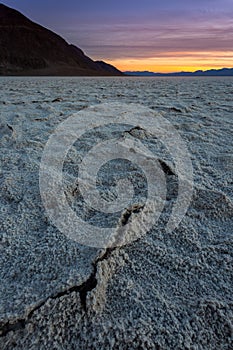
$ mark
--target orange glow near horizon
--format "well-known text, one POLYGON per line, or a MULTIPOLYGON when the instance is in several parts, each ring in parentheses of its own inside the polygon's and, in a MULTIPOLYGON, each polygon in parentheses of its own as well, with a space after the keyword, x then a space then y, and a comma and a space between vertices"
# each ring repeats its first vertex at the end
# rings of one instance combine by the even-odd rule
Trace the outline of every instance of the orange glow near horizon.
POLYGON ((193 72, 197 70, 207 70, 211 69, 232 68, 233 64, 233 51, 223 52, 182 52, 161 54, 157 57, 149 58, 136 58, 138 59, 128 58, 112 60, 105 59, 106 62, 113 65, 122 71, 148 71, 166 73, 182 71, 188 71, 193 72))

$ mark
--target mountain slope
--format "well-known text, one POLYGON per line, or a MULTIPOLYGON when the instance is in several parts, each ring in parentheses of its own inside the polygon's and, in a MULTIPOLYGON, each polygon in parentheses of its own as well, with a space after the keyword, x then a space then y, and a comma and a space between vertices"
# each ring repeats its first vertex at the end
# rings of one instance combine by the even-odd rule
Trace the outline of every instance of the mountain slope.
POLYGON ((0 75, 122 75, 122 73, 113 66, 110 71, 108 65, 100 65, 92 60, 83 53, 83 51, 73 45, 68 44, 63 38, 49 30, 33 22, 19 12, 0 3, 0 75))

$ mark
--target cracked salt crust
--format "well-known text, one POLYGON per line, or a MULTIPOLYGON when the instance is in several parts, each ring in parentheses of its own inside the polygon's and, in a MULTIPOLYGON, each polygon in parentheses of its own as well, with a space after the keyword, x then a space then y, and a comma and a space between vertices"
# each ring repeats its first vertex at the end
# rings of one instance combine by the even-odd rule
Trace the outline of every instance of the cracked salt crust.
MULTIPOLYGON (((0 78, 0 142, 1 146, 0 165, 0 246, 1 282, 0 299, 1 349, 112 349, 230 349, 232 345, 233 300, 232 293, 233 270, 232 243, 232 148, 233 78, 180 78, 176 79, 116 78, 0 78), (141 103, 161 113, 173 123, 187 143, 192 157, 195 184, 193 200, 188 212, 178 229, 170 234, 163 229, 177 192, 176 181, 171 161, 162 148, 152 140, 151 147, 168 167, 163 166, 169 185, 165 209, 157 226, 145 236, 126 246, 105 252, 81 246, 68 240, 49 222, 40 199, 38 180, 40 158, 46 141, 58 124, 71 114, 90 105, 110 101, 141 103)), ((98 224, 109 223, 109 219, 80 207, 78 194, 70 184, 70 202, 88 219, 98 224)), ((77 164, 85 150, 85 141, 82 147, 68 155, 70 163, 65 165, 65 179, 75 173, 77 164)), ((140 195, 142 175, 131 169, 134 177, 138 176, 140 195)), ((148 142, 146 135, 134 132, 148 142)))

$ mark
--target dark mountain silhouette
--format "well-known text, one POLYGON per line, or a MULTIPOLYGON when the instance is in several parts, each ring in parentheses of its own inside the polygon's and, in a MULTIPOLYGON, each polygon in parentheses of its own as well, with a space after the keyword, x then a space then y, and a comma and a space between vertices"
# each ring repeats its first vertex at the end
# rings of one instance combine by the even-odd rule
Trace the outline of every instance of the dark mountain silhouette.
POLYGON ((233 76, 233 68, 223 68, 221 69, 213 69, 205 71, 200 70, 193 72, 184 72, 164 73, 157 73, 146 71, 131 71, 123 72, 127 75, 134 76, 233 76))
POLYGON ((0 75, 46 75, 71 76, 88 75, 92 76, 111 75, 122 75, 124 74, 112 66, 103 62, 96 62, 86 56, 82 50, 75 46, 67 43, 63 38, 49 30, 33 22, 19 12, 0 3, 0 75))

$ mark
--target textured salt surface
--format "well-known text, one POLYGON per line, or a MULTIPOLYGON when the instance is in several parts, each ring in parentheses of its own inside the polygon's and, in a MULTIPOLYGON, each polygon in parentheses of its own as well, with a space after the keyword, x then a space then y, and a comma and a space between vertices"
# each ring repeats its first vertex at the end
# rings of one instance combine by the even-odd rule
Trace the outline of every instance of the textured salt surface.
MULTIPOLYGON (((232 349, 233 325, 232 219, 233 213, 232 196, 232 154, 233 78, 174 78, 170 79, 124 78, 53 78, 0 78, 0 141, 1 147, 0 162, 0 240, 1 287, 0 296, 0 349, 213 349, 232 349), (177 180, 172 171, 167 173, 168 193, 166 207, 156 227, 144 237, 124 247, 105 252, 83 246, 69 240, 49 222, 41 202, 39 191, 39 165, 45 143, 58 124, 71 114, 93 104, 112 101, 140 103, 160 112, 174 125, 187 143, 192 159, 194 170, 194 196, 187 214, 179 227, 170 235, 163 228, 175 200, 177 180)), ((78 196, 72 194, 74 189, 69 184, 69 178, 75 176, 80 159, 92 142, 89 134, 82 141, 84 147, 72 148, 64 167, 67 196, 79 215, 98 225, 110 225, 118 218, 99 214, 85 207, 78 196)), ((123 164, 117 174, 128 172, 133 179, 137 178, 136 188, 139 200, 145 194, 143 174, 131 165, 123 164)), ((136 130, 134 135, 150 146, 162 160, 169 164, 169 156, 150 137, 136 130)), ((111 175, 118 168, 109 163, 100 175, 105 180, 104 171, 111 175)), ((101 141, 112 130, 103 130, 97 134, 101 141)), ((102 190, 106 193, 109 183, 102 183, 102 190)))

